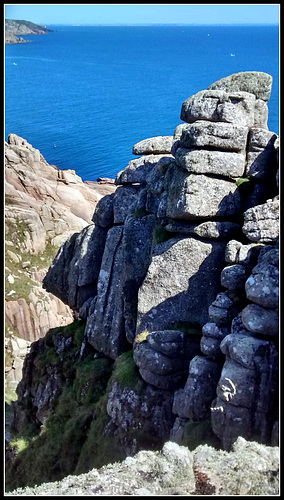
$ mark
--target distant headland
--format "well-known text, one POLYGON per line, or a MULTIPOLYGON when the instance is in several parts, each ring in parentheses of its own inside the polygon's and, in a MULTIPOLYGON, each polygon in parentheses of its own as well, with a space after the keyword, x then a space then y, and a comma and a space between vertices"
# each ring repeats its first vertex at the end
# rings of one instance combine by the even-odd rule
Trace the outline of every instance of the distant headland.
POLYGON ((20 36, 17 35, 37 35, 46 34, 52 30, 46 28, 31 22, 30 21, 6 19, 5 22, 5 44, 24 43, 29 42, 29 40, 25 40, 20 36))

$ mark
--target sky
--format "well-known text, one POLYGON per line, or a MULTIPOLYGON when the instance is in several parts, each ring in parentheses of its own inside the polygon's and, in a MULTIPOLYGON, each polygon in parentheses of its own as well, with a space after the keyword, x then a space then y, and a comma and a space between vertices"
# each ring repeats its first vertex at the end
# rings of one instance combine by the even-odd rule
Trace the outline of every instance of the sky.
POLYGON ((105 25, 116 24, 279 24, 279 4, 10 4, 4 4, 6 19, 26 20, 42 25, 64 24, 75 25, 90 25, 101 24, 105 25))

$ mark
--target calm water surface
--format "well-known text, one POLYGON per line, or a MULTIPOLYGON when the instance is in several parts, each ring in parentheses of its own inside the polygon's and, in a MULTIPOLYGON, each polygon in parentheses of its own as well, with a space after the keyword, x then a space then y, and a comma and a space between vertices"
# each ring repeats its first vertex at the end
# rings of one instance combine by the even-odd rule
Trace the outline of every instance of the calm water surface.
POLYGON ((269 129, 279 133, 279 80, 278 76, 279 60, 279 35, 277 26, 138 26, 91 26, 46 26, 54 31, 44 36, 24 36, 33 43, 9 45, 5 46, 5 139, 10 132, 19 135, 41 151, 48 162, 63 169, 72 168, 85 180, 95 180, 99 177, 113 177, 133 159, 132 146, 140 140, 158 135, 172 135, 177 125, 181 123, 180 116, 181 106, 184 100, 221 78, 242 71, 262 71, 273 75, 273 86, 269 106, 269 129))

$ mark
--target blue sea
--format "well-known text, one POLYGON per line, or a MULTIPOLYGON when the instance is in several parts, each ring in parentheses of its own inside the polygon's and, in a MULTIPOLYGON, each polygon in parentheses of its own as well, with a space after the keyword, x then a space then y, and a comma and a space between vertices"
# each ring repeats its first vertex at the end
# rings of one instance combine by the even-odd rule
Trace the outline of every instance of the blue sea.
POLYGON ((132 146, 143 139, 159 135, 172 135, 177 125, 181 124, 180 113, 182 104, 188 97, 206 88, 216 80, 241 71, 263 71, 273 76, 273 87, 269 103, 269 129, 279 134, 279 26, 186 26, 182 25, 122 26, 46 26, 53 31, 45 35, 24 36, 33 43, 5 45, 5 139, 12 132, 24 138, 42 153, 48 162, 62 169, 73 169, 85 180, 95 180, 99 177, 113 177, 133 159, 132 146))

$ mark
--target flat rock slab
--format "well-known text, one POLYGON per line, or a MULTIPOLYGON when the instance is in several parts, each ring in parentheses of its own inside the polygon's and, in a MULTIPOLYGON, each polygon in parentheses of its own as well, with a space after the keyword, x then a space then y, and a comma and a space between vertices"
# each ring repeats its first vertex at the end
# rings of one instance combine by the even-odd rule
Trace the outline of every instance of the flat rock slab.
POLYGON ((204 90, 192 96, 185 101, 182 106, 180 119, 188 123, 192 123, 198 120, 202 120, 226 122, 248 127, 254 126, 255 95, 247 92, 226 92, 222 90, 204 90))
POLYGON ((241 194, 235 182, 223 179, 217 179, 201 174, 190 174, 181 168, 174 165, 169 167, 165 176, 165 190, 161 197, 158 213, 158 217, 167 217, 177 219, 191 220, 201 218, 206 219, 214 217, 229 217, 238 215, 241 209, 241 194))
POLYGON ((192 173, 208 174, 214 174, 233 178, 240 177, 244 174, 246 158, 245 154, 240 154, 233 152, 211 151, 190 149, 184 148, 178 148, 175 154, 176 164, 192 173))
POLYGON ((156 137, 148 138, 137 143, 133 147, 132 153, 136 155, 161 154, 166 153, 171 153, 171 149, 173 140, 173 136, 158 136, 156 137))
POLYGON ((251 93, 255 95, 257 99, 261 99, 264 101, 268 101, 270 97, 272 86, 272 76, 268 74, 263 72, 251 71, 241 72, 233 74, 227 77, 221 79, 212 84, 208 88, 208 90, 223 90, 227 92, 247 92, 251 93))
POLYGON ((145 330, 151 332, 159 330, 173 329, 173 325, 178 321, 185 322, 197 322, 204 325, 208 320, 208 308, 220 290, 220 273, 222 268, 226 243, 217 241, 203 242, 190 237, 176 237, 154 246, 152 260, 143 283, 138 292, 138 305, 137 334, 145 330))
POLYGON ((125 169, 118 173, 114 184, 141 183, 147 183, 147 176, 151 173, 152 169, 159 161, 160 166, 169 164, 175 158, 169 154, 151 154, 149 155, 145 155, 139 158, 130 161, 125 169))
POLYGON ((205 148, 212 147, 218 149, 239 152, 244 152, 246 148, 248 128, 243 126, 238 126, 234 124, 220 122, 216 123, 202 120, 199 120, 191 124, 183 124, 182 133, 179 140, 182 147, 188 148, 201 147, 205 148))

